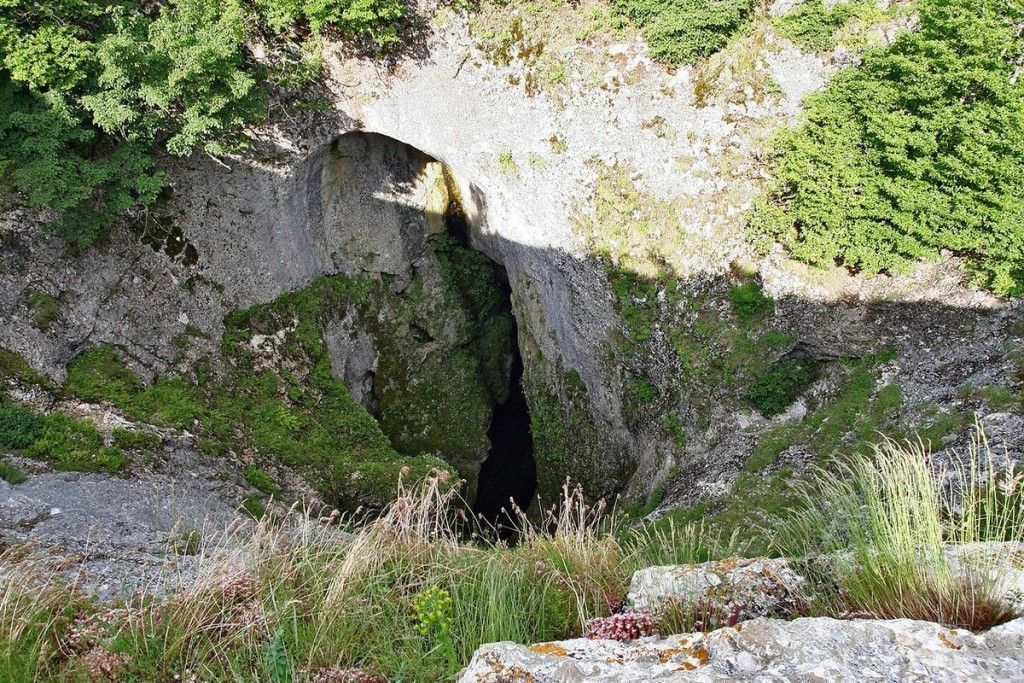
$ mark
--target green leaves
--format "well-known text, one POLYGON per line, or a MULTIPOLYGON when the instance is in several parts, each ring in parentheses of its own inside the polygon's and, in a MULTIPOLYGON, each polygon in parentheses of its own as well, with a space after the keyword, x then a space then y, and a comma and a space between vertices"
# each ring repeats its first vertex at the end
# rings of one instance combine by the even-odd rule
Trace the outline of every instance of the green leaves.
MULTIPOLYGON (((368 36, 382 47, 397 42, 396 24, 405 14, 402 0, 258 0, 256 9, 240 0, 168 0, 144 7, 136 0, 0 0, 0 179, 22 192, 28 205, 53 208, 63 217, 54 229, 74 245, 87 246, 99 240, 112 220, 125 211, 155 203, 164 175, 153 170, 152 151, 157 145, 180 157, 201 150, 214 156, 231 152, 244 145, 243 126, 264 120, 267 111, 260 76, 272 75, 278 84, 310 81, 311 58, 294 59, 295 45, 276 51, 286 55, 277 62, 256 66, 245 45, 261 22, 276 32, 288 31, 299 21, 318 31, 330 25, 349 35, 368 36)), ((280 40, 277 36, 263 35, 264 41, 280 40)))
POLYGON ((147 142, 164 136, 166 149, 174 155, 186 155, 199 148, 213 154, 224 154, 237 145, 237 133, 243 124, 260 120, 263 114, 255 79, 245 71, 243 47, 247 32, 241 5, 233 0, 178 0, 151 22, 141 16, 119 17, 116 30, 99 42, 97 50, 99 92, 83 97, 83 104, 93 115, 94 122, 105 132, 147 142))
POLYGON ((753 6, 752 0, 612 0, 612 6, 640 27, 649 46, 652 57, 668 64, 685 64, 714 53, 724 46, 729 37, 745 25, 753 6))
POLYGON ((133 205, 150 203, 156 199, 163 176, 151 171, 152 161, 146 153, 131 144, 100 141, 92 129, 67 116, 46 97, 27 92, 0 75, 0 158, 7 160, 4 165, 10 183, 23 192, 29 205, 51 207, 62 213, 63 219, 54 229, 74 244, 84 246, 92 243, 102 234, 104 226, 115 216, 133 205))
POLYGON ((927 0, 921 6, 921 32, 902 34, 890 48, 869 51, 860 67, 840 73, 825 91, 809 98, 804 125, 781 139, 774 181, 766 200, 757 207, 750 225, 755 238, 779 241, 798 259, 821 265, 839 263, 867 273, 903 271, 918 259, 936 259, 944 248, 968 257, 974 282, 1003 295, 1024 295, 1024 135, 1024 84, 1013 76, 1024 46, 1014 27, 1022 20, 1022 6, 989 0, 974 0, 953 4, 944 0, 927 0))

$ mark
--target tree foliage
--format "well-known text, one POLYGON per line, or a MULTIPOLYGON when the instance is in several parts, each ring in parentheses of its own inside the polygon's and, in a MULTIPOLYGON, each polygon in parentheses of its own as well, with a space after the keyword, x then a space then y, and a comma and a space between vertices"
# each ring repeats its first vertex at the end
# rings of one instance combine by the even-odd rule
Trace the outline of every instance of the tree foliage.
POLYGON ((836 262, 867 273, 905 270, 913 261, 937 258, 943 249, 966 256, 976 282, 1002 295, 1024 295, 1024 79, 1020 79, 1024 45, 1021 35, 1024 7, 1019 0, 921 0, 919 31, 902 34, 890 47, 870 50, 859 67, 840 73, 823 92, 809 98, 804 124, 781 139, 774 181, 765 200, 755 211, 750 226, 759 239, 780 241, 796 258, 826 266, 836 262))
POLYGON ((636 24, 641 30, 655 59, 673 65, 689 63, 696 59, 710 55, 723 47, 730 36, 747 24, 753 5, 752 0, 612 0, 611 4, 620 13, 636 24))
POLYGON ((406 7, 400 0, 257 0, 256 5, 237 0, 170 0, 146 4, 133 0, 0 0, 0 180, 19 191, 28 205, 50 207, 62 216, 56 229, 77 246, 96 242, 114 217, 130 209, 154 203, 164 179, 154 168, 152 153, 161 148, 174 155, 187 155, 199 150, 216 155, 232 151, 242 143, 241 128, 265 117, 263 82, 271 69, 264 63, 257 63, 247 47, 252 40, 281 41, 280 34, 298 35, 331 27, 352 36, 369 36, 381 46, 396 41, 396 26, 406 7))

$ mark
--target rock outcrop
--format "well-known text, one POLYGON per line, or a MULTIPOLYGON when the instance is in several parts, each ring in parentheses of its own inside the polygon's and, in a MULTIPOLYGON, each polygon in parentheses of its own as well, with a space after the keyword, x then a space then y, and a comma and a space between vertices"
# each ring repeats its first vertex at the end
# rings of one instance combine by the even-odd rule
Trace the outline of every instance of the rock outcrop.
POLYGON ((947 628, 934 623, 909 620, 841 620, 821 617, 786 621, 762 618, 710 632, 645 638, 630 642, 578 639, 524 646, 506 642, 482 646, 459 678, 459 683, 579 683, 583 681, 611 683, 640 683, 650 681, 864 681, 1004 681, 1024 678, 1024 619, 1018 619, 980 634, 947 628))
POLYGON ((735 623, 759 617, 787 617, 796 615, 804 608, 806 601, 800 587, 805 581, 791 569, 785 559, 753 558, 731 558, 695 565, 659 566, 643 569, 634 573, 627 595, 627 604, 631 609, 659 613, 675 604, 698 610, 719 623, 735 623))

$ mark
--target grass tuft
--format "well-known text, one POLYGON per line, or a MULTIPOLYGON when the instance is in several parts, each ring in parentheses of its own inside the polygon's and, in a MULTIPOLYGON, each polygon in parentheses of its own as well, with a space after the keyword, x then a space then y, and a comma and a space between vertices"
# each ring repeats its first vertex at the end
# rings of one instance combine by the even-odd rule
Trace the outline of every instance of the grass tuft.
POLYGON ((979 549, 978 543, 993 540, 1024 540, 1020 509, 1021 475, 1001 475, 980 429, 966 457, 945 468, 929 461, 927 449, 920 443, 900 443, 888 440, 874 447, 872 456, 858 456, 828 471, 821 470, 801 492, 805 506, 781 522, 777 545, 788 555, 829 556, 830 580, 839 585, 839 593, 831 593, 830 611, 866 612, 877 618, 911 618, 938 622, 954 627, 983 631, 1015 616, 1009 605, 1007 574, 1014 566, 1016 544, 995 544, 979 549))

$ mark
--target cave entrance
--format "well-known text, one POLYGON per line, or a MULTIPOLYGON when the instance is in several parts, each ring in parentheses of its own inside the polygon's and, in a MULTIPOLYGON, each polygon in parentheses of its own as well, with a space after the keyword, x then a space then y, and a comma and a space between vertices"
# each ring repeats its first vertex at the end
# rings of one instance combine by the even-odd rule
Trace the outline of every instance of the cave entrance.
MULTIPOLYGON (((487 434, 490 448, 478 474, 475 498, 472 504, 473 514, 486 525, 494 529, 499 538, 510 538, 519 524, 516 510, 526 512, 532 503, 537 483, 537 471, 534 456, 529 410, 523 387, 523 360, 519 349, 517 324, 513 314, 511 334, 511 356, 506 364, 509 369, 508 394, 504 400, 494 406, 487 434)), ((472 249, 469 222, 459 201, 451 201, 444 215, 446 229, 461 246, 472 249)), ((505 307, 511 311, 511 288, 506 269, 488 257, 502 280, 505 307)))
POLYGON ((533 450, 529 411, 522 385, 523 364, 518 345, 514 342, 508 396, 505 401, 495 406, 487 436, 492 446, 479 471, 476 498, 473 507, 474 514, 495 529, 499 537, 505 538, 513 534, 517 523, 516 508, 525 512, 531 504, 537 484, 537 473, 533 450))

